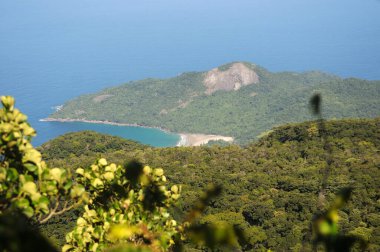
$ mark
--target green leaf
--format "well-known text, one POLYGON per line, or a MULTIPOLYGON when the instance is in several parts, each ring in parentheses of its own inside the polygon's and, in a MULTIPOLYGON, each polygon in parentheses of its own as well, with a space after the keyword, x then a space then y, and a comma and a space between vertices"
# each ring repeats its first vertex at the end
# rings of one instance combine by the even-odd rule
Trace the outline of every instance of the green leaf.
POLYGON ((22 186, 21 191, 26 193, 30 195, 35 195, 33 194, 37 193, 37 187, 35 183, 33 182, 27 182, 22 186))
POLYGON ((37 166, 35 164, 31 163, 24 163, 24 167, 29 171, 31 172, 35 172, 37 170, 37 166))
POLYGON ((75 185, 71 190, 70 194, 71 198, 77 198, 82 196, 85 191, 85 190, 84 186, 80 185, 75 185))
POLYGON ((32 207, 28 207, 22 210, 22 212, 29 218, 31 218, 33 216, 34 212, 33 208, 32 207))
POLYGON ((23 183, 30 182, 34 182, 35 180, 33 176, 26 174, 25 175, 23 174, 21 175, 20 176, 20 181, 23 183))
POLYGON ((24 198, 20 199, 15 202, 15 204, 18 208, 23 209, 29 207, 30 205, 28 200, 24 198))
POLYGON ((0 98, 3 105, 5 109, 12 111, 13 110, 15 101, 13 97, 11 96, 1 96, 1 98, 0 98))
POLYGON ((98 160, 98 164, 102 166, 106 166, 107 164, 107 163, 106 159, 102 158, 98 160))
POLYGON ((1 131, 3 136, 1 137, 6 141, 8 140, 4 137, 9 136, 4 133, 8 133, 12 131, 13 127, 10 123, 3 123, 1 124, 0 125, 0 131, 1 131))
POLYGON ((25 154, 22 159, 23 163, 28 163, 30 162, 36 164, 36 165, 40 163, 41 161, 41 153, 38 151, 34 149, 32 149, 25 153, 25 154))
POLYGON ((54 181, 44 181, 42 185, 41 191, 44 192, 48 193, 50 195, 54 194, 58 192, 58 190, 56 186, 56 182, 54 181))
POLYGON ((76 173, 82 175, 84 174, 84 169, 82 168, 78 168, 77 170, 76 168, 76 173))
POLYGON ((62 247, 62 252, 66 252, 72 250, 74 247, 70 245, 67 244, 62 247))
POLYGON ((29 218, 33 216, 34 212, 34 210, 30 205, 29 201, 27 199, 23 198, 24 199, 17 200, 15 203, 16 207, 17 207, 29 218))
POLYGON ((103 174, 103 177, 108 181, 110 181, 114 179, 114 173, 112 172, 107 172, 103 174))
POLYGON ((83 226, 87 225, 87 222, 84 218, 80 217, 77 219, 77 224, 79 227, 83 227, 83 226))
POLYGON ((19 175, 16 169, 15 168, 11 168, 7 170, 7 174, 6 177, 7 181, 12 182, 16 181, 17 180, 19 175))
POLYGON ((59 183, 61 183, 61 177, 63 173, 63 170, 59 168, 54 168, 50 170, 50 174, 51 178, 59 183))
POLYGON ((103 183, 99 178, 95 178, 91 183, 92 186, 96 188, 101 187, 103 187, 104 184, 103 183))
POLYGON ((94 238, 99 239, 101 237, 102 233, 102 228, 100 226, 96 226, 93 233, 94 238))
POLYGON ((45 214, 49 212, 49 203, 50 203, 48 198, 45 196, 41 196, 39 200, 38 201, 37 207, 44 213, 45 213, 45 214))
POLYGON ((68 191, 72 186, 73 185, 73 181, 72 180, 68 180, 68 182, 66 182, 63 188, 64 188, 64 190, 68 191))

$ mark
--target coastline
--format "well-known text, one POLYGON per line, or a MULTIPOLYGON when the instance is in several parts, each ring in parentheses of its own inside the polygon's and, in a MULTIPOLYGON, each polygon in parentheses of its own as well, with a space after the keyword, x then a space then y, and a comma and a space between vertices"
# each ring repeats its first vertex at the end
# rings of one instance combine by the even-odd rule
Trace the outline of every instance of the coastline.
POLYGON ((167 133, 173 133, 166 129, 158 127, 148 126, 138 124, 122 123, 118 123, 110 121, 93 120, 79 119, 71 119, 65 118, 67 119, 61 118, 45 118, 43 119, 39 119, 39 121, 44 122, 80 122, 98 124, 104 124, 118 126, 123 126, 138 127, 147 128, 158 129, 167 133))
POLYGON ((80 122, 98 124, 103 124, 119 126, 141 127, 146 128, 158 129, 167 133, 178 134, 180 138, 176 145, 177 147, 184 146, 200 146, 206 144, 210 141, 214 141, 221 140, 232 143, 235 139, 232 137, 217 135, 198 134, 186 133, 175 133, 163 128, 159 127, 154 127, 137 124, 123 123, 118 123, 109 121, 93 120, 80 119, 48 118, 38 120, 44 122, 80 122))
POLYGON ((177 146, 199 146, 207 144, 210 141, 216 141, 220 140, 231 143, 234 141, 234 138, 225 136, 217 135, 196 134, 185 133, 180 133, 181 140, 177 143, 177 146))

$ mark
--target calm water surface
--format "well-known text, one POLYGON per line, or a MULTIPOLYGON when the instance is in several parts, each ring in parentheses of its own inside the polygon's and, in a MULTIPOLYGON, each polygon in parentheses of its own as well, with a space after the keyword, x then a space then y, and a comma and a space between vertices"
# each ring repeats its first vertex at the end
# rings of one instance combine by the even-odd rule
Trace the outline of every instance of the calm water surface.
POLYGON ((8 94, 17 97, 17 106, 28 115, 31 123, 38 131, 38 136, 34 141, 35 146, 66 132, 89 129, 133 139, 156 146, 173 146, 178 140, 178 136, 153 129, 77 123, 38 122, 53 112, 53 108, 78 95, 91 92, 132 80, 150 77, 170 77, 182 72, 206 70, 228 62, 242 60, 262 65, 272 71, 295 71, 320 70, 346 77, 352 76, 369 79, 380 79, 380 0, 318 0, 263 0, 205 1, 197 0, 189 1, 165 0, 161 1, 95 0, 72 0, 58 1, 44 0, 10 1, 0 0, 0 95, 8 94))

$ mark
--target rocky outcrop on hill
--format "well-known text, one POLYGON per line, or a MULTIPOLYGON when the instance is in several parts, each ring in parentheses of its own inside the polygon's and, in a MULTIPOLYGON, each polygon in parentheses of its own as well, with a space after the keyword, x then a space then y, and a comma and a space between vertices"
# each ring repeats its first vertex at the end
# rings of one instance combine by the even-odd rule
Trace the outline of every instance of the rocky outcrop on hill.
POLYGON ((259 82, 259 78, 255 71, 248 67, 243 63, 233 63, 227 70, 223 71, 218 68, 215 68, 206 73, 204 80, 204 84, 207 89, 205 93, 209 95, 219 90, 231 91, 232 90, 237 90, 244 86, 252 84, 256 84, 259 82))

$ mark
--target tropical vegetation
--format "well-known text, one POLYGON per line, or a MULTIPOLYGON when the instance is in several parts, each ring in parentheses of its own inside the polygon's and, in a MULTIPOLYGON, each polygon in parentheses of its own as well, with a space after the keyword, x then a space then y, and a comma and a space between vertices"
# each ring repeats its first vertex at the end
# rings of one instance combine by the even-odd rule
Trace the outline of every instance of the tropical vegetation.
POLYGON ((380 119, 317 120, 298 124, 289 124, 275 128, 260 140, 244 146, 233 145, 223 146, 218 145, 195 147, 155 148, 130 141, 89 131, 65 134, 35 149, 29 142, 36 132, 28 124, 26 116, 14 108, 14 100, 10 97, 1 97, 3 107, 0 111, 0 208, 0 251, 28 251, 36 245, 45 251, 55 251, 57 246, 61 246, 63 251, 101 251, 105 249, 112 251, 181 251, 207 251, 207 247, 217 251, 230 251, 234 249, 245 251, 309 251, 322 249, 322 245, 329 250, 366 249, 374 252, 380 250, 380 205, 379 196, 380 172, 380 119))
MULTIPOLYGON (((286 123, 301 122, 312 119, 307 107, 310 95, 314 93, 320 93, 323 97, 324 106, 323 111, 324 118, 371 118, 379 116, 380 106, 380 81, 370 81, 353 78, 344 79, 336 76, 314 71, 302 73, 286 72, 272 73, 259 66, 248 63, 243 63, 259 77, 259 83, 243 86, 239 89, 230 91, 220 90, 210 94, 206 92, 206 88, 204 82, 207 72, 196 72, 184 73, 173 78, 165 79, 148 79, 130 82, 119 86, 108 88, 97 93, 84 95, 67 102, 60 110, 48 117, 56 119, 67 119, 96 120, 141 125, 164 128, 174 132, 214 134, 234 137, 237 143, 247 144, 258 137, 262 133, 272 128, 286 123)), ((222 74, 234 64, 228 64, 218 68, 222 74)), ((231 78, 239 80, 242 76, 237 73, 231 73, 231 78)))
MULTIPOLYGON (((220 185, 222 189, 220 197, 211 200, 199 222, 204 223, 227 223, 241 227, 248 238, 247 243, 240 243, 239 247, 245 251, 286 250, 299 251, 312 249, 310 227, 311 221, 317 214, 329 209, 336 195, 344 188, 352 188, 351 199, 345 206, 334 212, 339 218, 338 224, 340 233, 355 235, 369 242, 368 251, 380 250, 379 211, 380 158, 379 154, 380 138, 380 118, 375 119, 356 119, 327 121, 325 125, 326 138, 331 148, 331 154, 326 154, 325 145, 321 139, 318 121, 281 126, 276 128, 267 136, 254 143, 244 146, 233 145, 227 146, 218 146, 158 148, 143 146, 111 136, 107 136, 110 142, 122 141, 137 147, 133 150, 128 147, 122 147, 118 150, 87 150, 86 153, 74 151, 71 147, 73 142, 83 143, 74 150, 85 149, 85 139, 102 139, 103 135, 92 132, 80 132, 67 134, 42 145, 40 149, 48 163, 55 166, 75 167, 79 165, 91 165, 91 160, 104 156, 113 162, 119 163, 137 159, 143 163, 164 168, 167 179, 182 186, 182 195, 179 199, 177 209, 172 213, 179 219, 183 219, 208 185, 213 184, 220 185), (324 178, 327 158, 331 159, 331 169, 327 179, 323 202, 318 195, 324 178), (67 157, 56 158, 58 146, 62 146, 61 150, 67 157)), ((201 247, 188 244, 186 248, 192 251, 200 251, 201 247)))

